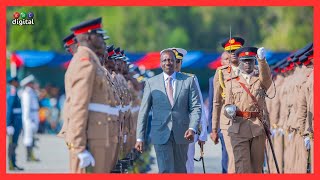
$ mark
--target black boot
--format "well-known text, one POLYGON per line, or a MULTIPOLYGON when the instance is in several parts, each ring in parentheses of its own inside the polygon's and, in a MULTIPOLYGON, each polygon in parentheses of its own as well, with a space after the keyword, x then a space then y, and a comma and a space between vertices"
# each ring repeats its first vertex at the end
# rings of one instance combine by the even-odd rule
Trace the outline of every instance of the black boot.
POLYGON ((32 147, 28 146, 27 147, 27 161, 31 162, 31 161, 35 162, 39 162, 40 160, 36 158, 35 157, 33 151, 33 147, 31 146, 32 147))
POLYGON ((12 143, 9 144, 8 152, 9 166, 9 170, 14 171, 20 171, 24 170, 24 169, 16 165, 16 154, 15 152, 17 145, 18 144, 12 143))

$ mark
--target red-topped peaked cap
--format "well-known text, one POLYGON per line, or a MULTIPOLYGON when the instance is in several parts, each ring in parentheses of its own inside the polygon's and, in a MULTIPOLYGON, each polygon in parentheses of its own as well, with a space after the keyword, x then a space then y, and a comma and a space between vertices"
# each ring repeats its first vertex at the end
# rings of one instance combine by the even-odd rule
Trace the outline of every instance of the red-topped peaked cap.
POLYGON ((221 42, 221 46, 223 47, 225 51, 230 51, 238 49, 244 45, 245 41, 243 38, 239 37, 231 37, 226 39, 221 42))
POLYGON ((73 31, 75 36, 80 34, 87 33, 95 32, 99 34, 103 34, 107 33, 102 29, 102 23, 101 25, 102 19, 101 17, 95 19, 82 22, 79 24, 71 28, 71 31, 73 31))
POLYGON ((73 44, 77 43, 77 41, 73 33, 67 36, 63 39, 64 47, 67 48, 67 47, 72 45, 73 44))
POLYGON ((255 59, 256 57, 258 48, 254 47, 243 47, 241 48, 240 48, 235 51, 235 55, 240 59, 238 60, 249 59, 255 59))

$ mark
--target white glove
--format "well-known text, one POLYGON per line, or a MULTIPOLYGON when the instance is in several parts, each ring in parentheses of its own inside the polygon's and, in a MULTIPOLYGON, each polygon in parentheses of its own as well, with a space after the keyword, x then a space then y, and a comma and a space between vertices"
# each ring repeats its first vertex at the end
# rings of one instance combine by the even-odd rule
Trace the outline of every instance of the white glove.
POLYGON ((293 132, 292 132, 288 134, 289 141, 291 141, 293 136, 293 132))
POLYGON ((265 59, 265 51, 264 47, 260 47, 257 51, 258 58, 261 59, 259 60, 265 59))
POLYGON ((276 135, 277 129, 273 128, 270 129, 271 135, 273 137, 276 135))
POLYGON ((304 138, 304 143, 307 150, 310 150, 310 140, 309 136, 308 136, 304 138))
POLYGON ((284 135, 284 132, 282 128, 278 128, 278 132, 280 135, 284 135))
POLYGON ((89 151, 86 150, 78 154, 78 158, 80 159, 80 163, 79 164, 80 168, 84 168, 90 165, 91 164, 93 166, 95 166, 95 161, 93 157, 89 151))
POLYGON ((12 135, 14 134, 15 130, 13 126, 7 126, 6 131, 7 129, 7 135, 11 136, 12 135))
POLYGON ((123 141, 125 144, 127 141, 127 135, 125 133, 123 141))

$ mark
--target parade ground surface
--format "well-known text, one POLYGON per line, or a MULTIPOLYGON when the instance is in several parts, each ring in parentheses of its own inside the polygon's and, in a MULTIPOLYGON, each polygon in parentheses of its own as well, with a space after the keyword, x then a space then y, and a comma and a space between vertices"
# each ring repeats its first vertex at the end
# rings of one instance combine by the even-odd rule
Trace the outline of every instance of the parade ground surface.
MULTIPOLYGON (((68 167, 69 165, 69 159, 68 150, 63 140, 53 135, 41 135, 36 136, 39 137, 38 146, 35 150, 35 156, 41 160, 40 162, 26 162, 26 150, 22 143, 22 137, 19 138, 19 144, 17 150, 17 164, 26 170, 18 172, 16 171, 9 171, 7 164, 7 173, 69 173, 68 167)), ((204 148, 204 158, 206 173, 221 173, 221 144, 214 145, 209 136, 204 148)), ((195 173, 203 173, 202 162, 195 162, 195 173)), ((146 173, 158 173, 156 158, 154 162, 151 166, 151 170, 146 173)), ((199 160, 200 154, 200 149, 198 144, 196 144, 196 149, 195 158, 199 160)), ((155 157, 155 152, 152 146, 151 156, 155 157)), ((7 162, 8 165, 8 159, 7 162)))

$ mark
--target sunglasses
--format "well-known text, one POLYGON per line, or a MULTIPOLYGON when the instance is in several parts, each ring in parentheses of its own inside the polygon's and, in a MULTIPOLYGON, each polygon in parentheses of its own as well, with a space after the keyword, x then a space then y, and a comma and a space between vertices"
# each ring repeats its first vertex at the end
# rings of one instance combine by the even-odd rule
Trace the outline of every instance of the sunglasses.
POLYGON ((176 59, 176 63, 179 63, 183 61, 179 59, 176 59))

